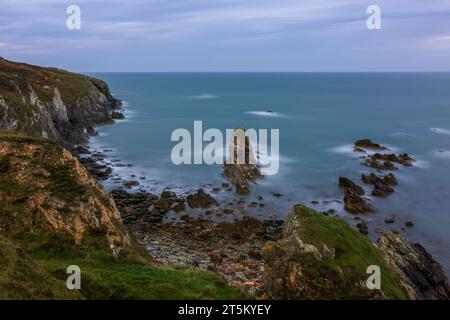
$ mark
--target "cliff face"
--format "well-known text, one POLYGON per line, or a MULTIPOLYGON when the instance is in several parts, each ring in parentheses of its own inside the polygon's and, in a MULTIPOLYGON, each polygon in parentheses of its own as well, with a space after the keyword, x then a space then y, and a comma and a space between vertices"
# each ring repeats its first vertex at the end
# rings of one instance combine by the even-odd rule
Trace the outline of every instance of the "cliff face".
POLYGON ((266 289, 272 298, 279 299, 450 299, 447 280, 439 264, 419 245, 412 245, 401 236, 389 233, 381 237, 379 245, 375 245, 366 237, 352 228, 341 218, 327 216, 301 205, 295 205, 283 226, 283 238, 276 242, 268 242, 264 252, 266 261, 264 279, 266 289), (381 275, 381 290, 368 290, 366 283, 368 277, 367 268, 372 265, 380 266, 381 275))
POLYGON ((105 82, 97 79, 53 68, 46 68, 13 62, 0 58, 0 128, 19 131, 34 136, 40 136, 52 139, 64 146, 69 147, 75 144, 86 142, 88 136, 86 130, 96 125, 112 122, 111 112, 120 106, 119 102, 113 98, 105 82))
POLYGON ((28 136, 15 132, 0 130, 0 299, 235 299, 243 297, 236 289, 231 288, 215 274, 195 270, 165 267, 156 264, 143 247, 132 239, 122 222, 113 200, 70 153, 52 140, 28 136), (66 288, 67 275, 66 270, 69 265, 78 265, 81 270, 81 290, 71 291, 66 288))
POLYGON ((94 232, 104 234, 113 253, 118 254, 122 248, 129 247, 131 243, 130 236, 122 223, 120 215, 112 199, 84 168, 69 152, 50 140, 27 137, 17 133, 0 131, 0 233, 8 233, 22 231, 30 233, 37 232, 54 232, 63 233, 73 238, 75 244, 80 244, 86 234, 94 232))

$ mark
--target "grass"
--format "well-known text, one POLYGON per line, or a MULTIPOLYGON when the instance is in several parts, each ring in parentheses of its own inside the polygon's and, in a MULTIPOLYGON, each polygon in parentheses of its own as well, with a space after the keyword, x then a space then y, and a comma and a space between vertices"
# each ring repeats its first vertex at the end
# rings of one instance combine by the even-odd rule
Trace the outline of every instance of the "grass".
MULTIPOLYGON (((82 243, 78 246, 73 245, 73 240, 62 234, 32 233, 24 230, 10 234, 10 238, 21 246, 31 258, 29 263, 39 268, 42 277, 32 280, 37 283, 29 284, 25 276, 9 278, 18 289, 28 286, 40 288, 44 285, 39 281, 52 283, 53 289, 58 289, 54 295, 44 296, 44 298, 109 299, 238 299, 245 298, 238 290, 230 287, 217 274, 188 268, 175 268, 163 266, 155 263, 137 243, 130 251, 121 253, 118 257, 114 257, 107 249, 106 238, 99 232, 93 232, 84 238, 82 243), (60 291, 61 284, 65 284, 67 277, 66 270, 69 265, 78 265, 81 270, 81 289, 72 295, 66 290, 60 291)), ((13 269, 14 273, 24 274, 20 267, 13 269)), ((20 298, 20 292, 16 292, 15 296, 20 298)))
MULTIPOLYGON (((101 189, 97 184, 92 185, 87 181, 78 179, 74 170, 75 160, 60 161, 63 149, 49 140, 0 130, 0 143, 11 143, 10 152, 0 157, 0 299, 234 299, 245 298, 238 289, 229 287, 225 281, 216 274, 189 268, 173 268, 160 265, 151 258, 145 249, 134 240, 116 256, 111 251, 107 237, 107 226, 97 227, 89 226, 80 243, 76 244, 73 235, 50 227, 42 213, 38 213, 34 207, 26 203, 30 196, 46 193, 51 195, 51 200, 62 204, 56 207, 54 203, 43 202, 41 208, 45 210, 58 210, 58 215, 63 218, 79 213, 74 211, 77 205, 88 199, 94 199, 106 206, 112 206, 113 202, 101 189), (82 287, 80 291, 71 291, 66 288, 66 270, 69 265, 78 265, 81 269, 82 287)), ((93 207, 91 213, 100 218, 100 206, 93 207)), ((114 221, 117 228, 125 233, 125 226, 119 221, 114 221)))
POLYGON ((324 245, 334 250, 335 254, 333 259, 325 256, 318 260, 312 253, 294 249, 293 259, 300 262, 304 273, 310 278, 315 280, 318 286, 331 282, 338 285, 333 286, 332 291, 327 293, 325 298, 356 299, 371 298, 372 292, 359 284, 364 284, 369 275, 366 271, 368 266, 373 265, 379 266, 381 270, 381 289, 388 299, 407 299, 407 295, 400 287, 398 277, 387 265, 381 254, 374 244, 365 236, 350 227, 346 221, 340 218, 327 216, 301 205, 294 207, 295 213, 290 215, 285 225, 284 233, 288 240, 279 247, 275 244, 269 253, 275 255, 281 250, 287 250, 299 247, 295 238, 300 238, 305 243, 310 244, 322 251, 324 245))

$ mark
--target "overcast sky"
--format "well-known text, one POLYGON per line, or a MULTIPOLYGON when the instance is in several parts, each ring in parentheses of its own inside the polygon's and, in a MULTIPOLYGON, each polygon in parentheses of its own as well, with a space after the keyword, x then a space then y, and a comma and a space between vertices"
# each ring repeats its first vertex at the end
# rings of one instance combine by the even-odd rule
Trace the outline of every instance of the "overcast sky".
POLYGON ((76 71, 450 71, 450 0, 203 0, 112 0, 108 1, 90 0, 0 0, 0 55, 8 59, 43 65, 60 67, 76 71), (68 30, 66 26, 67 8, 71 3, 81 7, 81 30, 68 30), (382 30, 367 30, 367 6, 375 4, 381 8, 382 30))

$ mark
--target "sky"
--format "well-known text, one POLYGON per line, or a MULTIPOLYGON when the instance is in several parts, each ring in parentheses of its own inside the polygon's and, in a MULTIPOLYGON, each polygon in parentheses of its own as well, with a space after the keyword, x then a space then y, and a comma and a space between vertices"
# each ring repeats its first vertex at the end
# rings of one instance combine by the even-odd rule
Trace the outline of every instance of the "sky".
POLYGON ((7 59, 83 72, 175 72, 252 71, 256 72, 295 71, 450 71, 450 0, 189 0, 69 0, 0 0, 0 56, 7 59), (81 10, 81 30, 69 30, 65 24, 69 15, 66 11, 69 5, 77 5, 81 10), (366 22, 369 17, 367 10, 369 5, 377 5, 381 11, 381 30, 368 30, 366 22))

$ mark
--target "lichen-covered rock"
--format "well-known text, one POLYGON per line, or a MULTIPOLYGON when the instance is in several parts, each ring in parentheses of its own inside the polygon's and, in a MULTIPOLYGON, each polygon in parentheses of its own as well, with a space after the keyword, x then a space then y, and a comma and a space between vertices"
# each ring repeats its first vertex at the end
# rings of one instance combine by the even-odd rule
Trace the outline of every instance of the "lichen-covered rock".
POLYGON ((264 250, 265 267, 264 278, 264 286, 270 297, 276 299, 406 299, 406 294, 400 286, 400 280, 387 264, 378 249, 369 239, 350 227, 343 219, 327 216, 319 213, 302 205, 295 205, 285 222, 283 232, 283 238, 276 242, 268 242, 264 250), (367 268, 372 265, 378 265, 381 270, 381 290, 371 290, 367 288, 366 283, 368 277, 367 268))
POLYGON ((450 299, 450 290, 447 279, 440 264, 419 244, 412 244, 399 235, 389 232, 382 236, 379 240, 378 245, 384 257, 388 263, 400 276, 402 286, 406 289, 410 299, 442 300, 446 300, 450 299))
POLYGON ((116 254, 131 244, 130 236, 122 223, 120 215, 111 197, 105 192, 101 186, 69 152, 50 140, 25 136, 17 133, 0 131, 0 232, 5 233, 15 232, 19 230, 32 233, 39 231, 52 231, 66 234, 72 236, 75 243, 80 244, 87 233, 93 232, 104 234, 112 251, 116 254))

